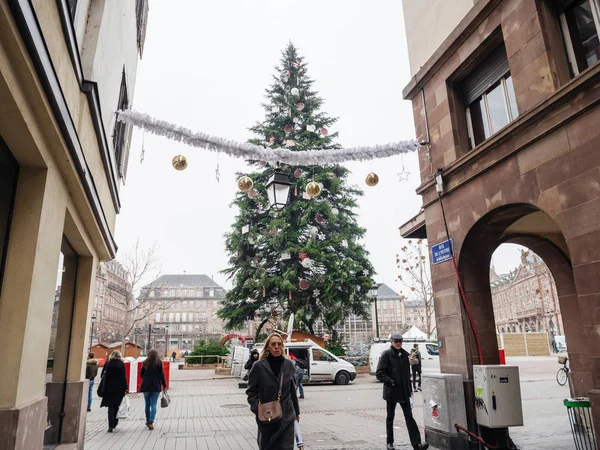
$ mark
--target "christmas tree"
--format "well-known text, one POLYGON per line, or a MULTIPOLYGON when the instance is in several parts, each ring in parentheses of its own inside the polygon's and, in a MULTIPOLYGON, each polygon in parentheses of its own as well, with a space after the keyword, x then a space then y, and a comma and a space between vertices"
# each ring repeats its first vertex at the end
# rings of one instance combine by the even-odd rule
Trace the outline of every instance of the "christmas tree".
MULTIPOLYGON (((336 338, 333 328, 350 314, 365 316, 369 313, 370 300, 368 293, 373 284, 373 268, 368 259, 368 253, 359 242, 365 231, 356 222, 356 197, 363 194, 361 190, 347 184, 348 169, 338 165, 291 166, 287 165, 272 166, 260 161, 248 161, 257 171, 247 175, 253 182, 253 189, 239 193, 233 203, 240 210, 231 231, 225 235, 230 267, 224 270, 235 286, 229 291, 219 315, 230 329, 243 329, 246 320, 276 316, 285 320, 293 312, 299 325, 313 333, 319 319, 336 338), (267 182, 275 172, 285 173, 293 183, 289 203, 278 211, 269 207, 266 190, 267 182), (306 194, 306 187, 311 183, 312 193, 320 188, 320 194, 313 197, 306 194)), ((271 148, 283 147, 294 151, 307 150, 340 149, 336 134, 328 130, 338 120, 319 110, 324 102, 312 88, 313 82, 307 75, 307 65, 291 42, 283 52, 271 85, 266 89, 265 120, 250 128, 256 137, 249 142, 271 148)))

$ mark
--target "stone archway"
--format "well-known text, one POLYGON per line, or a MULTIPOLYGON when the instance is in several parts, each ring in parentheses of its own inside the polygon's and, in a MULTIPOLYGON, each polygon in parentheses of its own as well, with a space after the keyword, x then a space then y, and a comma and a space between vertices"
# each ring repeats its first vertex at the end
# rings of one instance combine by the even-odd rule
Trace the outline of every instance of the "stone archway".
MULTIPOLYGON (((443 317, 437 317, 441 335, 453 345, 460 345, 458 333, 463 332, 464 360, 457 350, 453 355, 441 355, 442 370, 462 374, 465 380, 465 392, 468 403, 473 397, 472 366, 478 364, 499 364, 498 347, 489 276, 489 268, 492 254, 498 246, 504 243, 514 243, 522 245, 534 251, 547 265, 555 281, 563 318, 564 332, 569 343, 569 356, 571 364, 571 395, 593 397, 593 389, 600 385, 594 378, 599 376, 595 370, 595 345, 600 349, 600 336, 591 337, 590 328, 580 325, 587 321, 592 325, 596 323, 593 311, 585 312, 576 288, 576 277, 566 239, 557 223, 547 214, 531 204, 510 204, 492 210, 478 219, 468 231, 461 243, 460 236, 456 235, 455 248, 459 273, 474 322, 477 328, 481 345, 482 362, 479 357, 475 336, 462 305, 453 306, 460 309, 460 314, 444 317, 444 311, 450 309, 448 305, 440 306, 439 290, 436 296, 436 313, 441 310, 443 317)), ((537 323, 522 319, 516 326, 516 331, 537 330, 537 323)), ((473 406, 467 405, 468 414, 473 406)))

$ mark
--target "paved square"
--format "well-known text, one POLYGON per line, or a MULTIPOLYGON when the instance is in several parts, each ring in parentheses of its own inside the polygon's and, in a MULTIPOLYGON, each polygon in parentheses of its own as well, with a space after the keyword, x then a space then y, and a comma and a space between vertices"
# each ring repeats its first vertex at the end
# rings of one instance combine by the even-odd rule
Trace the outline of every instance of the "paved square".
MULTIPOLYGON (((121 421, 114 433, 107 433, 107 409, 98 407, 100 399, 96 397, 86 425, 86 450, 148 449, 173 450, 249 450, 256 449, 256 426, 254 417, 250 412, 243 389, 238 389, 236 379, 212 379, 212 371, 179 371, 172 365, 170 393, 173 401, 169 407, 158 411, 154 431, 149 431, 144 425, 144 402, 142 394, 131 394, 130 419, 121 421)), ((364 375, 348 386, 320 385, 306 387, 306 399, 301 400, 301 424, 307 450, 339 450, 343 449, 372 450, 385 449, 385 405, 381 397, 382 386, 369 375, 364 375)), ((513 440, 523 450, 562 449, 575 449, 562 399, 569 396, 568 387, 559 387, 554 378, 558 366, 554 358, 523 358, 508 362, 520 365, 525 422, 525 426, 511 429, 513 440)), ((398 450, 411 449, 401 412, 396 420, 396 442, 398 450)), ((416 394, 414 414, 422 433, 423 413, 420 403, 420 394, 416 394)))

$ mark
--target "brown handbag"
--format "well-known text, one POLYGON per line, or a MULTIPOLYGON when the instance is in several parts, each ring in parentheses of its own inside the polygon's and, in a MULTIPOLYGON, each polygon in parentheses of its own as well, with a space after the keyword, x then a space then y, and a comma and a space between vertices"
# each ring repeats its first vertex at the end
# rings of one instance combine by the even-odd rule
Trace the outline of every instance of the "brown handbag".
POLYGON ((284 368, 282 366, 281 370, 279 390, 277 400, 265 403, 262 403, 259 399, 258 406, 258 418, 260 422, 264 424, 268 424, 276 422, 282 419, 283 415, 280 401, 282 392, 283 372, 284 368))

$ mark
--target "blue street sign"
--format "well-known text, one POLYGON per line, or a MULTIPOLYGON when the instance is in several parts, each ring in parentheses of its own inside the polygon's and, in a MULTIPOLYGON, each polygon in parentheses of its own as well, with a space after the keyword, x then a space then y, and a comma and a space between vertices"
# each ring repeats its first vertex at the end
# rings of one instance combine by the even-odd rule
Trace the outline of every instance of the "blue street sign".
POLYGON ((431 250, 432 258, 432 264, 435 265, 452 259, 453 250, 453 246, 452 239, 447 240, 440 243, 432 246, 431 250))

